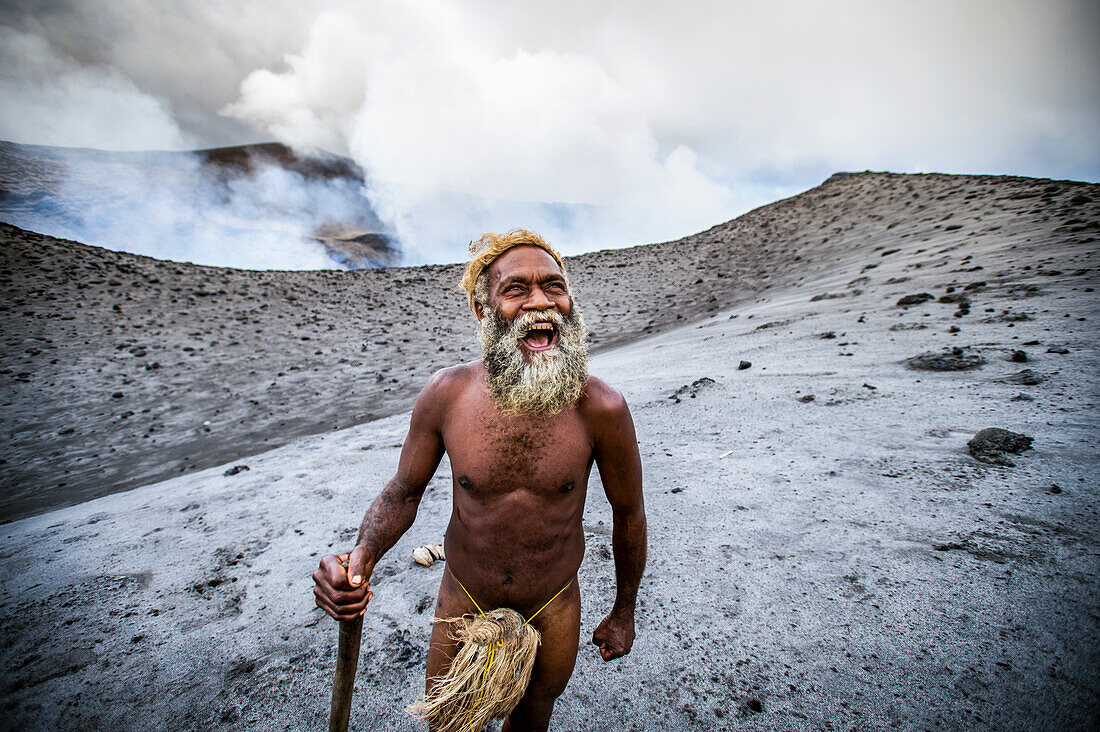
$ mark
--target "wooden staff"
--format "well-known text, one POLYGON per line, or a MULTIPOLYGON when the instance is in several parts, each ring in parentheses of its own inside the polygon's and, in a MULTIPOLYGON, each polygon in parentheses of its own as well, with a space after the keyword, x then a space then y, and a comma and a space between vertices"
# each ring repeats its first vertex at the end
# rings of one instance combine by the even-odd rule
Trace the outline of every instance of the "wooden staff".
POLYGON ((363 618, 358 617, 352 621, 339 621, 339 634, 338 653, 331 705, 329 732, 347 732, 355 677, 360 649, 363 618))

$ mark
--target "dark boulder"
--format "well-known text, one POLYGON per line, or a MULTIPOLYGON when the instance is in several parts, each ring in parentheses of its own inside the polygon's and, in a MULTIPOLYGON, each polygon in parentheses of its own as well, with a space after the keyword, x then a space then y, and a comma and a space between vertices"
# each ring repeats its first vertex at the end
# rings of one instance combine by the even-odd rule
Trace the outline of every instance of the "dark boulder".
POLYGON ((1012 384, 1032 386, 1040 384, 1045 380, 1045 376, 1031 369, 1022 369, 1022 370, 1005 378, 1004 381, 1012 384))
POLYGON ((929 293, 921 293, 917 294, 907 295, 897 300, 897 306, 906 307, 913 305, 916 305, 935 299, 934 296, 929 293))
POLYGON ((1032 437, 1000 428, 987 428, 980 431, 967 443, 970 454, 976 459, 987 464, 1001 465, 1011 467, 1016 465, 1007 457, 1007 453, 1018 454, 1026 450, 1031 449, 1032 437))
POLYGON ((910 369, 937 371, 954 371, 969 370, 979 368, 987 362, 979 352, 966 347, 955 347, 939 352, 930 352, 909 358, 905 362, 910 369))

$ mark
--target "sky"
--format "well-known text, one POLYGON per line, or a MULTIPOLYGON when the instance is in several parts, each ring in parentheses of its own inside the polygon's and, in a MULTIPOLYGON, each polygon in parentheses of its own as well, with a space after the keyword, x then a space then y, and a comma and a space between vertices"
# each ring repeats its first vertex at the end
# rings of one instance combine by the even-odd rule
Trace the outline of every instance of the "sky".
POLYGON ((842 1, 710 2, 377 0, 251 1, 27 0, 0 4, 0 140, 116 150, 191 149, 278 139, 304 152, 322 150, 353 157, 369 176, 364 196, 403 243, 408 263, 461 261, 468 241, 488 230, 534 227, 567 253, 679 238, 811 187, 840 170, 1009 174, 1099 181, 1100 165, 1100 2, 1061 0, 842 1))

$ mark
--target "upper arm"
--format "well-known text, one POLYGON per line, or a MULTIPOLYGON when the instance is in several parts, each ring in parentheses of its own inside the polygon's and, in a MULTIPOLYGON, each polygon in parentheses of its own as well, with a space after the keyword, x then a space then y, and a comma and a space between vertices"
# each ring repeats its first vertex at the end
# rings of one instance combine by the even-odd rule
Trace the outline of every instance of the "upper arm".
POLYGON ((599 381, 590 380, 589 401, 588 406, 592 427, 595 460, 609 502, 615 512, 625 511, 630 512, 643 510, 642 470, 634 424, 626 401, 619 392, 599 381))
POLYGON ((444 451, 442 432, 443 419, 449 400, 454 378, 446 369, 434 374, 419 395, 413 409, 409 430, 403 445, 395 479, 406 492, 419 496, 433 476, 442 458, 444 451))

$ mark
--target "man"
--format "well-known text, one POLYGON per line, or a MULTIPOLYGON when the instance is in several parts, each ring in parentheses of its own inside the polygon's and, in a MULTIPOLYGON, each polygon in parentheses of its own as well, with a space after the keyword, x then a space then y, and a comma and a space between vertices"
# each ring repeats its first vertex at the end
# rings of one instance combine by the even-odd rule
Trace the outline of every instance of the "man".
MULTIPOLYGON (((481 360, 441 370, 432 377, 416 401, 396 474, 366 512, 356 546, 344 555, 325 556, 314 575, 316 603, 336 620, 350 620, 365 613, 373 567, 413 523, 422 494, 446 451, 453 473, 453 511, 445 538, 446 565, 435 608, 435 618, 448 619, 497 607, 514 609, 542 634, 527 692, 504 723, 503 732, 547 729, 556 698, 563 692, 574 668, 579 639, 580 592, 575 578, 584 553, 583 509, 591 466, 596 463, 612 510, 617 593, 613 607, 591 636, 605 662, 626 655, 633 645, 636 594, 645 564, 646 532, 640 458, 631 416, 622 395, 587 372, 587 330, 573 302, 560 255, 536 234, 518 229, 503 236, 488 234, 470 246, 474 256, 461 283, 480 326, 481 360)), ((427 662, 428 692, 444 677, 459 647, 446 622, 434 625, 427 662)))

